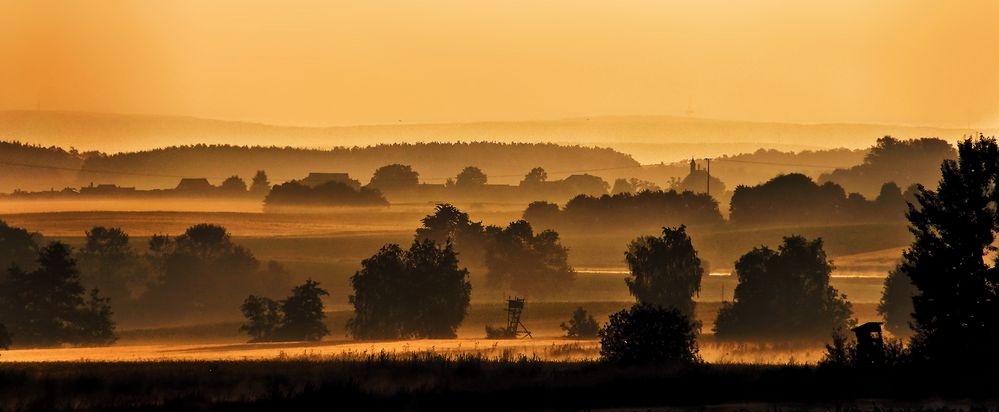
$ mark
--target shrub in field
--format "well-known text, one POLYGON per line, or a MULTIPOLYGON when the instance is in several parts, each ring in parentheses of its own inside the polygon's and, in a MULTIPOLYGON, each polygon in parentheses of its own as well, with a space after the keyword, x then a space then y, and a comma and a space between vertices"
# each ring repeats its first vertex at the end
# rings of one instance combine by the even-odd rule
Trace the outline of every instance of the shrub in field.
POLYGON ((611 315, 607 324, 599 333, 601 344, 601 355, 604 360, 622 364, 688 364, 700 361, 696 339, 696 326, 690 319, 674 308, 665 308, 651 305, 637 304, 630 308, 611 315))
POLYGON ((800 236, 785 237, 782 245, 775 251, 764 246, 755 248, 737 261, 734 267, 739 281, 734 293, 734 303, 724 303, 718 314, 714 329, 717 336, 722 339, 778 339, 783 338, 821 340, 834 330, 847 328, 852 325, 852 305, 828 283, 832 267, 827 259, 821 239, 807 240, 800 236))
POLYGON ((394 244, 385 245, 378 253, 361 262, 362 269, 350 278, 355 293, 348 298, 354 307, 354 317, 348 321, 348 329, 355 338, 365 339, 420 338, 452 338, 456 336, 455 331, 466 315, 470 300, 471 285, 468 280, 468 270, 458 267, 458 257, 449 241, 441 246, 431 240, 416 240, 407 251, 394 244))
POLYGON ((18 345, 35 346, 110 344, 117 339, 114 333, 115 326, 108 300, 101 297, 95 289, 88 296, 80 281, 79 273, 70 247, 60 242, 53 242, 40 251, 38 259, 38 269, 28 272, 13 265, 0 282, 0 322, 7 327, 18 345))
POLYGON ((599 326, 596 320, 581 307, 578 307, 572 314, 568 322, 564 322, 560 324, 560 328, 566 332, 566 337, 576 339, 589 339, 597 336, 599 331, 599 326))
POLYGON ((511 333, 511 331, 505 327, 499 326, 485 325, 486 337, 488 339, 512 339, 517 337, 516 333, 511 333))
POLYGON ((251 342, 272 341, 316 341, 329 334, 329 329, 324 325, 325 314, 323 310, 322 296, 329 295, 328 291, 319 287, 319 283, 309 279, 305 283, 294 288, 288 298, 279 302, 268 298, 251 295, 244 302, 240 308, 247 321, 239 329, 252 337, 251 342))
POLYGON ((675 308, 688 317, 693 317, 695 303, 692 297, 699 291, 704 270, 684 225, 675 228, 663 227, 662 237, 645 236, 637 238, 630 243, 625 254, 631 273, 626 282, 631 294, 636 297, 639 303, 675 308))
POLYGON ((924 359, 946 365, 993 365, 998 363, 996 355, 999 342, 999 270, 994 256, 996 235, 999 230, 999 212, 995 206, 999 195, 999 146, 994 138, 979 137, 975 140, 967 139, 958 144, 958 160, 944 160, 941 169, 942 177, 936 191, 920 187, 916 194, 918 205, 910 206, 907 216, 915 240, 905 252, 898 270, 910 279, 917 291, 913 299, 913 323, 915 331, 911 346, 914 353, 924 359))

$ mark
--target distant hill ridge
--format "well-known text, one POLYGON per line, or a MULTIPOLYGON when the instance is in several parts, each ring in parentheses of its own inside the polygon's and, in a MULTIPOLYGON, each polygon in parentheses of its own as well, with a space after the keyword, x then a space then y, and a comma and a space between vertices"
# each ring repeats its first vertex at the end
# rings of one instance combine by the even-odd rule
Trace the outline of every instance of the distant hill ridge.
POLYGON ((999 129, 981 130, 892 125, 835 123, 819 124, 804 124, 705 119, 663 116, 599 116, 552 120, 370 125, 323 127, 279 126, 248 122, 204 119, 191 117, 40 111, 0 111, 0 139, 28 141, 47 146, 74 147, 81 150, 98 150, 108 152, 136 151, 174 145, 205 144, 269 145, 326 148, 341 146, 363 146, 385 143, 441 141, 446 142, 462 141, 549 142, 606 146, 625 152, 639 148, 643 155, 651 150, 660 159, 640 158, 642 162, 678 160, 684 156, 657 152, 651 145, 677 146, 693 143, 704 145, 742 145, 750 143, 761 147, 796 150, 804 148, 867 148, 878 138, 887 135, 903 138, 939 137, 952 142, 964 136, 979 133, 996 134, 999 129))

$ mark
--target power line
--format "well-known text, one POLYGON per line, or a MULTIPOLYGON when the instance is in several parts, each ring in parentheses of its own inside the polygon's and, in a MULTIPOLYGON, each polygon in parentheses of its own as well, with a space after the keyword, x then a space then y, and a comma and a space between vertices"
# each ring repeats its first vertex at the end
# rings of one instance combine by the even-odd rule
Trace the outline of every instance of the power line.
MULTIPOLYGON (((82 169, 50 165, 42 165, 4 161, 0 161, 0 165, 19 167, 43 169, 68 171, 80 173, 90 173, 133 176, 172 178, 180 179, 185 178, 190 178, 190 176, 163 174, 135 172, 102 170, 94 169, 82 169)), ((224 177, 213 177, 209 176, 208 178, 215 179, 224 179, 224 177)))

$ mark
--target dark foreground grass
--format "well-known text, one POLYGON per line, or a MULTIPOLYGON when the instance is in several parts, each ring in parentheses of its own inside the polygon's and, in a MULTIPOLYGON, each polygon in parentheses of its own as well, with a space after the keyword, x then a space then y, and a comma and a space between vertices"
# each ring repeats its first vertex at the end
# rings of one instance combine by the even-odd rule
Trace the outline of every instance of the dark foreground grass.
POLYGON ((267 361, 204 362, 29 363, 0 365, 0 406, 5 410, 452 410, 482 410, 671 409, 863 410, 976 409, 995 406, 999 391, 994 373, 924 371, 919 369, 870 370, 838 370, 808 366, 700 365, 684 367, 621 367, 591 362, 547 362, 525 358, 490 360, 475 356, 457 356, 426 353, 401 356, 374 355, 323 359, 282 359, 267 361))

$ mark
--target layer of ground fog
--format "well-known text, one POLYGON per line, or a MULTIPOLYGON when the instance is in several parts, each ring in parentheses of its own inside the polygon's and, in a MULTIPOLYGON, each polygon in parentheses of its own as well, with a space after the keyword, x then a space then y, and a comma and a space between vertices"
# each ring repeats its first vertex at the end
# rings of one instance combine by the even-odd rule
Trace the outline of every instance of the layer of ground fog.
MULTIPOLYGON (((0 362, 87 361, 212 360, 283 359, 321 359, 331 357, 364 356, 383 352, 394 354, 429 351, 450 354, 479 354, 491 359, 510 359, 521 355, 554 361, 591 360, 599 358, 599 342, 595 339, 579 340, 565 339, 559 326, 578 303, 560 302, 530 304, 525 314, 523 321, 531 330, 533 337, 509 340, 484 339, 485 324, 499 324, 505 321, 502 304, 474 304, 456 339, 373 341, 354 341, 345 336, 344 325, 350 314, 347 310, 330 312, 326 322, 334 334, 319 342, 246 343, 246 337, 238 332, 239 321, 145 329, 127 329, 121 331, 121 341, 110 347, 84 348, 13 349, 0 354, 0 362)), ((717 342, 711 334, 712 322, 720 306, 718 302, 703 302, 698 305, 696 318, 703 324, 699 343, 702 359, 712 363, 751 363, 768 364, 815 363, 823 356, 823 342, 773 343, 741 343, 717 342)), ((602 323, 612 313, 628 306, 630 302, 590 302, 582 304, 602 323)), ((854 309, 860 321, 875 320, 875 304, 855 304, 854 309)))

